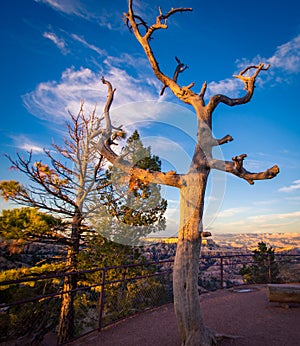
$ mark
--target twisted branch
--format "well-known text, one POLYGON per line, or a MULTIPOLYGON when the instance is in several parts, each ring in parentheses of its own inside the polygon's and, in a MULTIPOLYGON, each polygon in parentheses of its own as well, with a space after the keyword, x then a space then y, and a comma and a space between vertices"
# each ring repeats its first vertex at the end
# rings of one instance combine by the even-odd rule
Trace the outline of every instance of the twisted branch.
POLYGON ((233 141, 233 137, 229 135, 224 136, 223 138, 219 139, 216 140, 216 144, 214 145, 218 145, 227 144, 229 142, 233 141))
MULTIPOLYGON (((177 61, 177 65, 174 73, 172 78, 175 83, 177 83, 177 81, 179 74, 185 71, 188 67, 187 65, 183 64, 180 60, 180 59, 175 56, 175 60, 177 61)), ((161 91, 160 96, 162 96, 163 95, 165 90, 167 87, 167 85, 164 85, 161 91)))
POLYGON ((139 168, 134 166, 129 162, 125 160, 119 156, 111 149, 111 145, 114 144, 112 137, 113 135, 111 130, 112 128, 110 116, 109 112, 112 102, 115 89, 113 89, 111 83, 102 76, 102 82, 107 86, 108 90, 108 95, 106 104, 104 109, 105 111, 106 131, 95 145, 102 155, 116 167, 129 174, 130 176, 140 180, 146 183, 162 184, 177 187, 181 187, 181 176, 174 171, 164 172, 152 171, 139 168))
POLYGON ((237 98, 231 98, 221 94, 218 94, 211 97, 207 106, 208 110, 212 113, 219 103, 223 103, 229 106, 232 106, 244 104, 250 101, 252 97, 254 90, 256 78, 261 71, 265 71, 269 69, 270 65, 266 65, 262 63, 258 65, 252 65, 247 67, 238 74, 232 77, 237 78, 243 81, 245 89, 248 92, 243 97, 237 98), (252 76, 249 75, 249 71, 252 69, 257 69, 252 76), (244 74, 247 72, 246 77, 244 74))
MULTIPOLYGON (((174 94, 180 99, 184 102, 191 104, 191 97, 195 97, 199 98, 199 95, 193 93, 190 89, 193 85, 192 83, 187 87, 180 87, 177 83, 177 79, 179 72, 183 68, 178 66, 177 65, 178 70, 174 72, 173 78, 166 75, 160 70, 159 65, 155 57, 149 42, 152 37, 153 32, 160 29, 167 29, 167 19, 174 14, 180 12, 192 11, 192 8, 173 8, 166 14, 161 13, 163 12, 159 8, 159 14, 156 18, 156 22, 152 25, 149 28, 142 19, 133 12, 132 4, 132 0, 129 0, 128 13, 124 13, 124 17, 127 25, 133 33, 140 44, 143 48, 155 75, 163 84, 163 88, 162 92, 163 94, 165 88, 169 87, 174 94), (142 23, 145 30, 145 34, 142 34, 139 27, 142 23)), ((177 60, 179 66, 181 62, 177 60)))
POLYGON ((213 159, 209 160, 208 164, 210 168, 216 169, 234 174, 235 175, 246 180, 249 184, 253 185, 255 180, 260 180, 271 179, 275 177, 279 172, 279 167, 276 165, 262 172, 257 173, 253 173, 246 170, 243 166, 243 162, 247 155, 242 153, 241 155, 233 157, 231 161, 225 161, 213 159))

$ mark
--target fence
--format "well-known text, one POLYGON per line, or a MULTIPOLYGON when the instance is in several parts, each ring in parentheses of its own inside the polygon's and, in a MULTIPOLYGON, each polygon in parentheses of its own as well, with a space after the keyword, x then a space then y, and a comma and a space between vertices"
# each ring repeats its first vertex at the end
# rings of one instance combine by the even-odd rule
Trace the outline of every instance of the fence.
MULTIPOLYGON (((72 299, 72 314, 69 318, 68 332, 63 339, 58 339, 60 344, 77 338, 95 330, 101 331, 102 328, 118 320, 137 313, 172 301, 172 276, 173 260, 161 261, 104 268, 98 268, 84 271, 25 278, 18 280, 0 282, 0 301, 5 303, 0 303, 0 342, 13 342, 12 345, 28 345, 39 344, 44 339, 57 334, 62 312, 62 295, 69 295, 72 299), (70 291, 63 291, 63 283, 65 278, 76 275, 77 288, 70 291)), ((253 259, 251 255, 238 255, 216 256, 203 255, 200 261, 199 291, 211 290, 245 284, 239 272, 247 264, 253 264, 253 259)), ((276 256, 276 263, 280 264, 281 281, 300 281, 300 255, 276 256)), ((272 280, 271 273, 270 260, 266 258, 267 282, 272 280)))

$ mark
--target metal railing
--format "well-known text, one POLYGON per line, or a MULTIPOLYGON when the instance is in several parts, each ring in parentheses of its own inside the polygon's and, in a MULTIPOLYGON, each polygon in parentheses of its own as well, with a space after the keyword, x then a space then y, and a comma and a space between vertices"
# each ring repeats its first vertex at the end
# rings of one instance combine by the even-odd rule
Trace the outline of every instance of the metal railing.
MULTIPOLYGON (((204 260, 210 262, 210 268, 214 267, 215 269, 209 278, 214 280, 217 284, 211 289, 220 289, 240 285, 255 283, 270 283, 275 281, 282 282, 295 281, 300 282, 300 255, 296 254, 275 254, 274 259, 273 260, 271 254, 261 255, 263 261, 259 264, 255 263, 253 254, 232 254, 230 255, 213 255, 215 256, 206 255, 202 256, 204 260), (246 266, 254 268, 259 267, 263 275, 257 278, 257 282, 253 277, 251 278, 241 274, 241 269, 246 266)), ((208 274, 206 266, 200 263, 200 270, 201 276, 205 278, 208 274)))
MULTIPOLYGON (((101 331, 104 327, 121 319, 145 310, 173 301, 172 281, 173 259, 167 260, 95 269, 25 278, 0 282, 0 342, 15 340, 15 345, 24 344, 32 344, 40 342, 47 336, 57 334, 62 308, 62 296, 69 294, 73 296, 72 307, 72 328, 65 341, 75 339, 95 330, 101 331), (69 291, 63 291, 63 283, 65 278, 76 275, 77 287, 69 291)), ((200 291, 219 289, 247 283, 240 274, 240 270, 246 265, 253 265, 253 257, 250 253, 246 255, 235 255, 215 256, 203 255, 199 263, 200 270, 199 287, 200 291)), ((300 281, 300 255, 277 255, 275 262, 279 264, 282 271, 282 281, 287 280, 291 281, 291 272, 294 277, 292 281, 300 281)), ((266 258, 267 283, 272 281, 271 260, 266 258)))

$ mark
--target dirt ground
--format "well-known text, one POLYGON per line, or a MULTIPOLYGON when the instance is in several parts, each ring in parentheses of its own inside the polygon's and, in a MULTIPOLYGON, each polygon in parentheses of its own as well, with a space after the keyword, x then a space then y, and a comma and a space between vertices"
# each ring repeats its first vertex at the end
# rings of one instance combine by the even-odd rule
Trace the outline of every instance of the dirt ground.
MULTIPOLYGON (((200 296, 200 303, 205 324, 218 334, 230 336, 219 341, 218 345, 225 346, 229 345, 248 346, 300 346, 300 305, 293 305, 283 307, 276 303, 270 303, 267 298, 266 287, 261 285, 252 286, 206 293, 200 296)), ((99 345, 104 346, 151 346, 155 345, 164 346, 180 346, 180 341, 177 329, 173 306, 169 304, 124 320, 106 328, 99 333, 94 332, 69 344, 73 346, 99 345)))

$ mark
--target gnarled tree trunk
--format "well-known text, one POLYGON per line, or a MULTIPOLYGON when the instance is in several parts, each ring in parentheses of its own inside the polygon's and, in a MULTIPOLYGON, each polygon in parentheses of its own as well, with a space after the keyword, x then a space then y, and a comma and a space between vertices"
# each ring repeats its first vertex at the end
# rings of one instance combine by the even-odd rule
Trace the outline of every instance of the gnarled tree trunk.
POLYGON ((150 26, 138 15, 133 12, 132 0, 129 0, 128 12, 124 14, 126 23, 144 50, 150 64, 155 75, 163 84, 162 94, 168 86, 178 99, 194 108, 198 122, 198 130, 196 146, 191 164, 188 172, 184 174, 179 174, 173 171, 167 172, 154 172, 133 167, 127 162, 119 158, 117 154, 111 149, 113 134, 109 112, 115 91, 110 82, 102 78, 103 83, 108 86, 108 97, 104 111, 106 119, 107 129, 102 139, 98 143, 101 154, 124 171, 142 181, 172 186, 180 189, 180 228, 178 234, 178 241, 173 274, 174 302, 176 317, 182 345, 197 346, 210 346, 216 343, 213 333, 205 327, 202 319, 199 301, 198 288, 199 260, 203 230, 202 220, 204 205, 204 198, 208 176, 211 169, 215 169, 231 173, 246 180, 249 184, 254 184, 254 180, 271 179, 278 174, 279 168, 274 166, 264 172, 252 173, 246 170, 243 165, 246 154, 233 157, 231 162, 212 158, 212 148, 234 140, 229 134, 218 140, 212 136, 212 115, 217 106, 221 103, 231 106, 244 104, 250 101, 252 97, 256 78, 261 71, 268 70, 269 65, 260 64, 247 67, 235 77, 241 80, 244 84, 246 92, 244 96, 237 98, 231 98, 221 94, 211 96, 207 104, 204 99, 207 85, 205 81, 199 93, 192 91, 194 83, 184 86, 178 85, 178 75, 187 68, 176 56, 177 66, 172 78, 162 72, 152 50, 150 42, 154 32, 161 29, 167 29, 167 19, 175 13, 191 11, 191 8, 172 8, 168 13, 163 14, 161 8, 154 24, 150 26), (250 75, 252 68, 255 72, 250 75))
MULTIPOLYGON (((207 166, 207 162, 205 150, 203 141, 204 137, 198 138, 198 140, 190 167, 189 171, 182 178, 182 185, 180 189, 180 226, 178 234, 178 240, 174 266, 173 278, 174 306, 178 328, 183 345, 189 346, 200 345, 210 346, 214 344, 215 340, 212 334, 204 325, 200 308, 198 286, 199 266, 199 262, 203 230, 202 221, 204 206, 204 200, 207 181, 210 170, 207 166)), ((202 123, 199 122, 198 135, 201 131, 202 123)), ((208 148, 209 153, 212 150, 208 148)))

